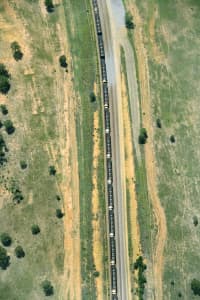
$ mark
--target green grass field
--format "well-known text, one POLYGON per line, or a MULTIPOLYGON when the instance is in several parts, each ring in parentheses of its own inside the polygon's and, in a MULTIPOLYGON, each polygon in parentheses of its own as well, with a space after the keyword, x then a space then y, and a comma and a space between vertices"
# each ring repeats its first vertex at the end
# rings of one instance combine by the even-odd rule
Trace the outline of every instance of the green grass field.
POLYGON ((200 62, 199 51, 199 15, 200 5, 198 1, 150 1, 146 2, 136 1, 143 20, 143 29, 145 33, 146 45, 149 56, 149 65, 151 96, 154 107, 153 112, 153 118, 156 124, 156 119, 160 117, 162 124, 162 129, 155 128, 155 134, 154 138, 158 170, 158 186, 160 199, 166 213, 168 234, 164 255, 165 259, 163 284, 164 288, 163 293, 165 299, 196 299, 191 292, 190 283, 193 278, 199 279, 200 256, 198 248, 199 242, 199 226, 194 227, 193 220, 194 215, 199 219, 200 204, 199 199, 200 194, 199 183, 199 145, 198 133, 200 122, 198 110, 200 93, 198 76, 200 72, 199 66, 200 62), (150 22, 156 7, 157 15, 155 25, 155 40, 153 43, 149 33, 150 22), (154 42, 164 58, 160 63, 154 58, 153 44, 154 42), (175 144, 170 142, 170 135, 175 135, 175 144))

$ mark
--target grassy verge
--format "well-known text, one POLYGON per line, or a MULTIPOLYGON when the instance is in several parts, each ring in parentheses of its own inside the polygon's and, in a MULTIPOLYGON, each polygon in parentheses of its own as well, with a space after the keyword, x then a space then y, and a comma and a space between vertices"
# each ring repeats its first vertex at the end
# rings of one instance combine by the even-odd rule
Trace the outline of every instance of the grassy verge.
MULTIPOLYGON (((75 76, 74 83, 77 94, 77 100, 78 107, 77 120, 77 134, 78 146, 79 166, 80 188, 80 196, 81 194, 80 205, 81 253, 82 292, 82 299, 96 299, 96 292, 93 274, 95 268, 92 253, 92 214, 91 209, 92 205, 91 201, 92 189, 92 165, 93 143, 93 112, 98 109, 101 117, 101 101, 99 96, 97 103, 90 103, 89 94, 93 89, 95 83, 99 84, 98 65, 94 27, 91 10, 90 1, 76 1, 76 3, 64 0, 64 5, 66 18, 70 19, 72 26, 67 28, 70 40, 71 50, 73 57, 74 74, 75 76)), ((101 148, 101 155, 99 163, 98 175, 98 184, 101 201, 100 215, 102 226, 102 237, 105 236, 106 228, 105 210, 104 181, 103 146, 102 125, 100 126, 101 148)), ((107 243, 104 241, 104 255, 107 256, 107 243)), ((107 279, 107 270, 105 266, 103 277, 107 279)), ((102 238, 103 241, 107 240, 102 238)))

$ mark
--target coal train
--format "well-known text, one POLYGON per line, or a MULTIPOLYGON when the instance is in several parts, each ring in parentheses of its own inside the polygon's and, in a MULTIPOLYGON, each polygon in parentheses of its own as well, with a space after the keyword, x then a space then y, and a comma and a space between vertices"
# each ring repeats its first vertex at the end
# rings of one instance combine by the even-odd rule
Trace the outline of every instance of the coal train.
POLYGON ((105 139, 106 157, 107 179, 107 189, 108 211, 109 237, 110 259, 110 266, 111 288, 111 296, 112 300, 118 300, 117 291, 117 277, 116 256, 116 252, 115 229, 115 221, 114 208, 113 185, 113 181, 112 158, 112 149, 111 144, 110 123, 109 98, 107 76, 106 64, 105 59, 105 53, 104 46, 103 37, 100 18, 98 5, 97 0, 92 0, 94 16, 95 20, 97 37, 99 52, 101 69, 102 83, 103 96, 104 112, 105 139))

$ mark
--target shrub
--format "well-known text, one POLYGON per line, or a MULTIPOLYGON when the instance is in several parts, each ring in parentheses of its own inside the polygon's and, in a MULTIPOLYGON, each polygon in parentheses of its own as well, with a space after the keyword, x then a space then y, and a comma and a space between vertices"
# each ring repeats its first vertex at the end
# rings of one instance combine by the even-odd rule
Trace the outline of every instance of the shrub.
POLYGON ((94 92, 91 92, 90 95, 90 100, 91 102, 95 102, 96 100, 96 96, 94 92))
POLYGON ((4 76, 0 76, 0 92, 3 94, 7 94, 10 89, 10 83, 8 78, 4 76))
POLYGON ((64 214, 61 210, 62 209, 56 209, 56 216, 57 218, 61 218, 65 215, 64 214))
POLYGON ((11 48, 13 52, 13 56, 16 61, 21 60, 23 56, 23 53, 22 53, 20 45, 15 41, 11 43, 11 48))
POLYGON ((31 230, 33 235, 36 235, 40 233, 40 228, 37 224, 33 224, 35 225, 32 225, 31 230))
POLYGON ((42 286, 44 293, 46 296, 50 296, 54 294, 54 289, 50 281, 46 280, 42 282, 42 286))
POLYGON ((141 128, 140 133, 138 140, 139 144, 145 144, 148 137, 147 132, 145 128, 141 128))
POLYGON ((53 12, 54 8, 53 1, 51 0, 45 0, 45 5, 48 12, 53 12))
POLYGON ((49 166, 49 174, 53 176, 57 175, 56 174, 56 170, 54 166, 49 166))
POLYGON ((6 233, 2 233, 0 237, 1 239, 2 244, 7 247, 11 245, 12 244, 12 240, 10 236, 6 233))
POLYGON ((22 247, 21 246, 17 246, 15 249, 15 254, 17 258, 23 258, 25 255, 25 253, 22 247))
POLYGON ((156 124, 158 128, 162 128, 161 120, 159 118, 156 120, 156 124))
POLYGON ((1 269, 6 270, 9 265, 10 258, 11 257, 7 256, 7 252, 5 248, 4 250, 4 248, 0 246, 0 265, 1 269))
POLYGON ((10 135, 10 134, 14 133, 15 130, 15 126, 14 128, 13 124, 11 120, 6 120, 4 123, 5 128, 6 132, 10 135))
POLYGON ((198 220, 197 216, 194 216, 193 218, 193 222, 194 226, 197 226, 198 224, 198 220))
POLYGON ((0 76, 7 77, 5 78, 10 78, 10 75, 6 68, 4 64, 0 64, 0 76))
POLYGON ((8 110, 6 106, 7 105, 2 104, 1 106, 0 104, 0 108, 3 115, 7 115, 8 114, 8 110))
POLYGON ((93 277, 99 277, 100 273, 98 271, 94 271, 93 275, 95 276, 93 277))
POLYGON ((126 12, 125 17, 125 24, 128 30, 129 29, 134 29, 135 26, 133 22, 133 17, 130 12, 126 12))
POLYGON ((66 60, 66 56, 64 55, 63 55, 59 57, 60 66, 64 68, 66 68, 68 65, 66 60))
POLYGON ((62 198, 58 195, 56 195, 56 200, 60 201, 61 199, 62 198))
POLYGON ((174 135, 171 135, 170 137, 170 141, 171 143, 175 143, 175 139, 174 135))
POLYGON ((26 169, 27 167, 27 163, 23 160, 21 161, 20 162, 20 166, 22 170, 26 169))
POLYGON ((191 288, 194 294, 195 295, 199 295, 200 297, 200 281, 196 279, 193 279, 191 282, 191 288))

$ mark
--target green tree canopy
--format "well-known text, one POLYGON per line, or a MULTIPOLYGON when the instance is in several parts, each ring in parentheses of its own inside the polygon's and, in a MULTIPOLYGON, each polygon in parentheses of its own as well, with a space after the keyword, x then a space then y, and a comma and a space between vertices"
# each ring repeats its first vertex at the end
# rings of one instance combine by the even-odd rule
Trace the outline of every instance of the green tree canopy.
POLYGON ((37 224, 33 224, 35 225, 32 225, 31 230, 33 235, 36 235, 40 233, 40 228, 37 224))
POLYGON ((15 249, 15 254, 17 258, 23 258, 25 255, 25 253, 22 247, 21 246, 17 246, 15 249))
POLYGON ((1 239, 1 241, 3 245, 8 247, 9 246, 11 245, 12 241, 11 236, 10 238, 9 234, 5 233, 2 233, 0 237, 1 239))
POLYGON ((54 289, 50 281, 46 280, 42 282, 42 286, 44 293, 46 296, 50 296, 54 294, 54 289))
POLYGON ((200 281, 196 279, 193 279, 191 282, 191 288, 194 294, 195 295, 196 295, 200 296, 200 281))
POLYGON ((5 250, 1 245, 0 247, 0 265, 1 269, 6 270, 9 265, 10 258, 7 254, 6 248, 5 250))

